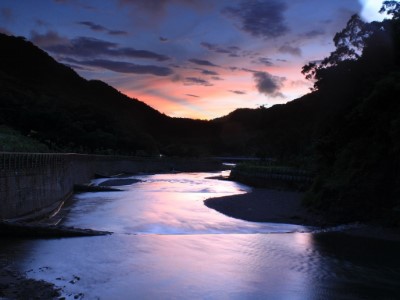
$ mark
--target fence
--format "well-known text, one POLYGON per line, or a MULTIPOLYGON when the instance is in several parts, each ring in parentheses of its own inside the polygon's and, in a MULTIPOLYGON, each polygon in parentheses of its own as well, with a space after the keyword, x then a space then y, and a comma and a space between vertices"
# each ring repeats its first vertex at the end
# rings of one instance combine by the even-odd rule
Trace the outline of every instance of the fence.
POLYGON ((259 187, 273 188, 280 189, 298 190, 302 191, 307 189, 312 184, 314 177, 310 172, 303 170, 285 167, 279 167, 261 168, 249 166, 240 167, 240 166, 233 169, 230 176, 233 179, 241 182, 259 187))
POLYGON ((144 158, 136 157, 66 154, 7 153, 0 153, 0 220, 21 217, 28 215, 42 215, 71 195, 74 185, 88 182, 96 174, 111 175, 120 173, 155 172, 176 170, 183 171, 206 171, 218 169, 221 163, 213 160, 187 159, 144 158))

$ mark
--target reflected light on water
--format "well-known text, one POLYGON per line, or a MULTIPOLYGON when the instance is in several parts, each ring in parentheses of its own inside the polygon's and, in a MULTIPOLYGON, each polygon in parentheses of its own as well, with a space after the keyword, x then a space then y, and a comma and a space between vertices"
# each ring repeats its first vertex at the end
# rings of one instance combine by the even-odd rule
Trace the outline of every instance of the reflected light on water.
POLYGON ((303 231, 305 227, 293 225, 258 223, 248 222, 231 218, 205 206, 203 201, 209 198, 243 193, 251 191, 249 187, 231 181, 210 179, 222 173, 180 173, 178 174, 163 174, 143 176, 137 176, 142 182, 127 186, 118 187, 125 190, 119 193, 90 193, 78 195, 76 205, 72 208, 68 218, 65 222, 66 225, 112 231, 117 233, 134 234, 195 234, 236 233, 283 232, 303 231), (91 208, 82 211, 82 206, 91 208))
POLYGON ((193 173, 140 176, 144 182, 122 187, 124 192, 84 194, 78 195, 65 223, 69 225, 114 231, 113 235, 107 236, 46 240, 33 240, 6 246, 6 254, 19 262, 20 269, 30 277, 49 281, 63 288, 66 299, 73 299, 76 294, 83 293, 85 299, 300 299, 394 299, 400 279, 400 266, 397 259, 400 248, 399 244, 384 245, 381 241, 346 239, 347 236, 296 232, 301 227, 287 224, 253 223, 229 218, 202 205, 205 198, 245 192, 249 188, 232 182, 204 179, 217 174, 193 173))

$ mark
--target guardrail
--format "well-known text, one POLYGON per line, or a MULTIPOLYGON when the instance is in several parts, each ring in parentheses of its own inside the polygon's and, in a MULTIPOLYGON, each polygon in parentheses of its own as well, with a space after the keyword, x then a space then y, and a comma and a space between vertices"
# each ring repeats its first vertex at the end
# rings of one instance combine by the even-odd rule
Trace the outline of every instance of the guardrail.
POLYGON ((16 170, 37 168, 39 167, 51 165, 61 165, 65 160, 65 156, 58 154, 34 153, 0 153, 0 171, 12 171, 16 170))
POLYGON ((160 159, 159 157, 143 157, 121 156, 94 155, 70 153, 29 153, 7 152, 0 152, 0 171, 11 171, 36 168, 46 166, 58 166, 72 160, 85 161, 119 161, 123 160, 128 161, 142 161, 160 159))

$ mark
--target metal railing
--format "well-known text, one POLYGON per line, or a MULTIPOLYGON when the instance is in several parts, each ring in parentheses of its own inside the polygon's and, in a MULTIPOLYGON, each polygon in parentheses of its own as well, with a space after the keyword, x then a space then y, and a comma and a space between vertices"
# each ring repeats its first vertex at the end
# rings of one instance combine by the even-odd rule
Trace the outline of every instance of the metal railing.
POLYGON ((54 166, 63 164, 65 160, 65 156, 58 154, 36 153, 0 153, 0 171, 7 171, 27 169, 31 169, 45 166, 54 165, 54 166))

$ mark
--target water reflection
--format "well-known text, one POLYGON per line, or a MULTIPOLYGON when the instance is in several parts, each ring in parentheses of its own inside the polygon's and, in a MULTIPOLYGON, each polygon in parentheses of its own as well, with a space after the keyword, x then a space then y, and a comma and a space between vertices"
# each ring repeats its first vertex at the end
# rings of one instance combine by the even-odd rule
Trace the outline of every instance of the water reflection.
POLYGON ((205 207, 202 202, 206 197, 246 191, 247 187, 227 182, 222 182, 206 179, 210 174, 176 174, 171 175, 140 176, 146 182, 124 187, 124 192, 79 195, 66 224, 116 231, 114 235, 108 236, 67 239, 26 241, 13 247, 18 251, 12 252, 13 246, 8 247, 7 253, 12 256, 16 253, 20 268, 33 278, 47 280, 63 288, 66 297, 72 299, 75 294, 84 293, 84 299, 395 299, 400 291, 398 284, 400 280, 399 243, 351 237, 338 233, 305 233, 295 232, 298 228, 282 224, 254 223, 241 221, 226 217, 205 207), (292 233, 278 233, 287 231, 292 233))
MULTIPOLYGON (((327 249, 335 253, 329 241, 329 234, 292 233, 288 234, 174 235, 117 235, 102 237, 35 241, 31 247, 32 251, 22 263, 22 268, 34 270, 29 275, 39 279, 44 279, 65 287, 66 293, 75 294, 83 292, 88 299, 151 299, 317 299, 395 299, 399 290, 400 270, 397 262, 390 267, 370 262, 369 258, 355 261, 350 258, 327 254, 327 249), (81 279, 74 283, 69 282, 77 276, 81 279)), ((392 260, 398 254, 390 251, 385 247, 380 247, 380 251, 376 255, 391 255, 392 260)), ((378 240, 368 240, 373 249, 380 244, 378 240)), ((337 239, 335 244, 343 246, 347 238, 343 240, 337 239)))
POLYGON ((178 236, 174 235, 116 236, 75 239, 52 240, 37 242, 31 255, 22 264, 34 270, 32 276, 66 286, 65 291, 72 294, 84 292, 86 298, 93 299, 130 299, 134 297, 142 299, 186 299, 190 298, 201 299, 278 299, 313 299, 308 295, 309 281, 309 274, 296 268, 299 258, 293 251, 300 252, 296 245, 288 246, 294 241, 292 236, 279 234, 266 236, 257 234, 237 235, 192 235, 178 236), (80 280, 74 283, 69 282, 78 276, 80 280))
MULTIPOLYGON (((112 231, 117 233, 134 234, 202 234, 219 233, 223 234, 234 233, 260 233, 306 231, 306 227, 295 225, 256 223, 243 221, 231 218, 206 207, 202 202, 208 198, 243 193, 250 191, 249 187, 237 183, 208 178, 220 174, 206 173, 181 173, 179 174, 165 174, 142 176, 135 177, 144 181, 128 186, 122 186, 125 192, 88 193, 77 196, 77 201, 64 224, 73 226, 112 231)), ((97 184, 102 180, 95 180, 97 184)))

